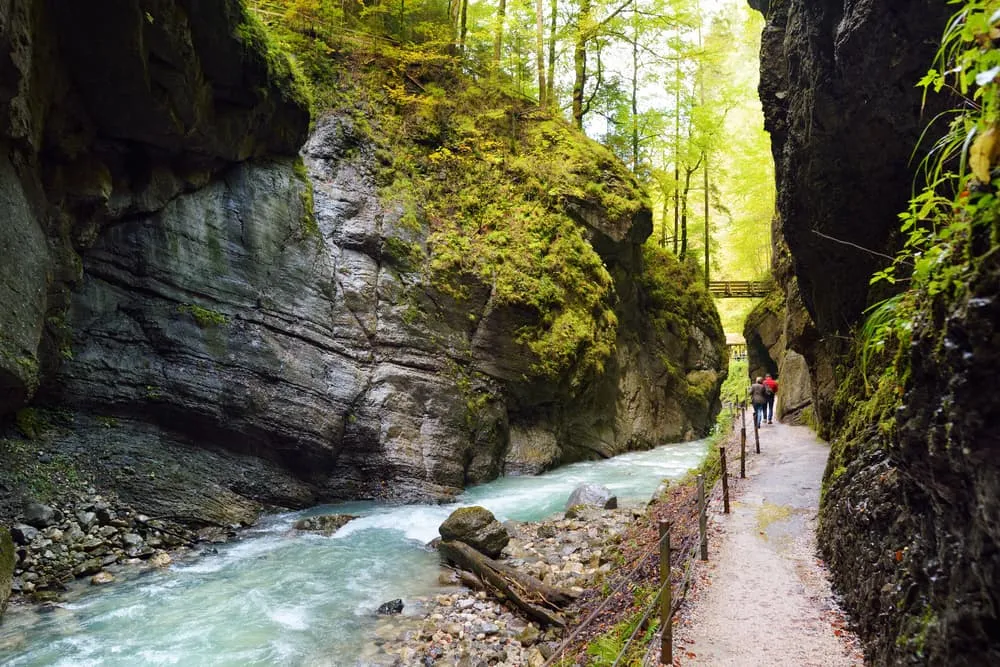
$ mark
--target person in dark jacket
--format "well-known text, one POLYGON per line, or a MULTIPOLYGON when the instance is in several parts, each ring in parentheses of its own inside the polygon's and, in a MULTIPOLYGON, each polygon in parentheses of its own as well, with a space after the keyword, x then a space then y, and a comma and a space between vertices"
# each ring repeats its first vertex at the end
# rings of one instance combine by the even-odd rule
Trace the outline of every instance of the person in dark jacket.
POLYGON ((762 377, 757 377, 749 389, 750 399, 754 409, 754 415, 755 425, 759 428, 765 415, 767 404, 766 390, 762 382, 762 377))
POLYGON ((775 397, 778 391, 778 383, 774 380, 770 374, 767 373, 762 383, 765 387, 767 399, 767 407, 766 416, 768 425, 772 423, 775 401, 775 397))

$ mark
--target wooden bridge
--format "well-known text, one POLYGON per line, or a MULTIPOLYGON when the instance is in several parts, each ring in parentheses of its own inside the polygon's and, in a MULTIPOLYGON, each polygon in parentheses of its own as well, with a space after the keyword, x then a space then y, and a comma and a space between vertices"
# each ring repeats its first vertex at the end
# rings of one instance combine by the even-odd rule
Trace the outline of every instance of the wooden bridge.
POLYGON ((773 288, 773 282, 768 280, 766 281, 737 281, 709 281, 709 291, 713 296, 721 298, 758 298, 766 296, 773 288))

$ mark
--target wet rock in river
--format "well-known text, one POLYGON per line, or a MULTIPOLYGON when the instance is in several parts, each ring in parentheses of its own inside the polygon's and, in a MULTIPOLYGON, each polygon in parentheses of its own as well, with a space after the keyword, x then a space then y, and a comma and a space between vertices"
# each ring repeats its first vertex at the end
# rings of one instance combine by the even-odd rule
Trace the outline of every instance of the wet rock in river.
POLYGON ((310 531, 321 532, 330 536, 357 516, 346 514, 334 514, 332 515, 323 515, 305 518, 297 521, 293 524, 294 529, 310 531))
POLYGON ((394 615, 399 614, 403 611, 404 605, 403 601, 400 599, 396 599, 391 601, 386 602, 379 606, 375 613, 378 615, 394 615))

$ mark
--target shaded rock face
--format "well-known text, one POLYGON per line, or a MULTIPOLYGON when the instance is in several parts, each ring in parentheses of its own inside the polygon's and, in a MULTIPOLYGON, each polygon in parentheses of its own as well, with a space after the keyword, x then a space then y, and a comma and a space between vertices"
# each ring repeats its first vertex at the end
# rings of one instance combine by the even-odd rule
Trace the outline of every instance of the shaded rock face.
POLYGON ((823 334, 844 329, 857 319, 867 304, 869 278, 882 260, 877 254, 889 247, 899 211, 903 210, 911 192, 912 172, 909 164, 914 145, 934 111, 920 115, 921 92, 914 86, 930 65, 949 7, 933 0, 911 0, 893 3, 876 0, 858 2, 790 0, 766 4, 768 21, 763 36, 760 93, 776 166, 780 236, 787 243, 804 305, 823 334))
MULTIPOLYGON (((816 413, 844 461, 842 469, 831 458, 820 516, 819 543, 838 587, 861 632, 871 664, 989 665, 1000 660, 1000 624, 997 599, 1000 495, 1000 441, 994 432, 1000 406, 991 388, 1000 369, 996 343, 1000 274, 993 254, 979 264, 967 290, 952 303, 940 298, 918 322, 907 354, 909 371, 900 408, 894 415, 895 436, 886 437, 886 424, 856 425, 843 433, 831 408, 833 392, 858 393, 858 388, 838 386, 837 366, 850 358, 849 326, 858 321, 865 304, 880 297, 868 294, 867 280, 878 260, 861 250, 825 239, 816 232, 892 255, 897 216, 911 193, 912 171, 906 165, 919 133, 935 111, 919 115, 920 91, 913 86, 930 65, 950 8, 942 2, 790 2, 755 3, 769 12, 762 50, 761 94, 778 169, 779 211, 776 246, 788 241, 785 269, 776 261, 779 281, 789 290, 800 288, 810 321, 785 338, 788 346, 806 359, 812 380, 816 413)), ((799 316, 791 305, 785 315, 787 324, 799 316)))
POLYGON ((129 216, 152 213, 180 193, 201 187, 230 162, 256 156, 294 154, 305 138, 309 116, 287 70, 275 71, 277 60, 265 56, 238 0, 209 3, 151 0, 67 4, 42 0, 14 0, 4 4, 0 27, 0 215, 4 221, 0 234, 0 300, 5 306, 0 314, 0 415, 16 408, 32 397, 42 379, 69 352, 64 314, 68 292, 81 278, 80 250, 89 246, 104 225, 129 216))
POLYGON ((993 390, 1000 361, 996 340, 1000 311, 1000 267, 995 256, 984 262, 967 295, 920 325, 909 352, 912 375, 897 419, 898 435, 892 442, 881 442, 873 433, 871 443, 859 443, 861 453, 827 491, 820 536, 837 584, 860 622, 873 664, 934 664, 967 665, 993 664, 1000 660, 1000 618, 997 613, 997 583, 1000 579, 1000 501, 1000 439, 994 429, 1000 414, 1000 401, 993 390), (863 538, 864 550, 856 546, 863 538))

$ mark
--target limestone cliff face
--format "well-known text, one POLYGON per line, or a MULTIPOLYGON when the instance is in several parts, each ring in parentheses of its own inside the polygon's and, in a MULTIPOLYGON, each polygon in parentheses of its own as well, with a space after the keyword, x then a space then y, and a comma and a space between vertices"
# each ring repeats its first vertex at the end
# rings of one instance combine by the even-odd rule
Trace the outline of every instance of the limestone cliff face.
MULTIPOLYGON (((404 211, 379 196, 376 149, 348 113, 321 117, 307 142, 305 101, 279 56, 270 52, 237 2, 133 2, 124 13, 103 4, 66 12, 25 0, 0 29, 8 59, 27 58, 10 88, 5 135, 16 159, 0 166, 4 211, 15 224, 0 229, 3 311, 0 414, 9 414, 30 400, 43 423, 32 447, 60 457, 147 514, 220 525, 251 520, 263 505, 294 507, 343 498, 439 499, 503 473, 536 472, 560 463, 704 435, 713 423, 726 362, 719 318, 695 276, 679 269, 675 294, 690 296, 680 320, 661 336, 651 322, 659 307, 645 281, 642 243, 650 232, 649 210, 617 217, 585 196, 565 197, 567 210, 614 279, 615 346, 599 371, 575 383, 538 374, 521 334, 540 314, 499 303, 490 284, 469 279, 462 301, 443 293, 427 280, 412 256, 427 254, 427 231, 403 221, 404 211), (101 44, 89 52, 72 27, 102 34, 101 44), (12 127, 15 115, 32 131, 12 127)), ((606 188, 630 195, 636 188, 622 167, 608 167, 606 188)), ((0 515, 16 512, 17 490, 0 498, 0 515)))
POLYGON ((261 35, 237 0, 210 3, 139 0, 132 2, 57 3, 40 0, 10 0, 0 10, 0 215, 5 221, 0 230, 0 252, 4 259, 0 288, 0 414, 17 407, 33 394, 44 374, 56 364, 67 333, 61 314, 66 308, 68 290, 82 278, 79 250, 88 246, 106 225, 158 210, 178 194, 201 187, 229 163, 261 155, 294 155, 305 137, 309 114, 286 61, 260 44, 261 35))
POLYGON ((878 263, 877 253, 893 254, 897 216, 911 194, 910 153, 934 110, 920 114, 920 91, 913 86, 931 63, 949 9, 940 2, 812 2, 789 0, 755 4, 769 16, 763 39, 761 93, 778 172, 777 247, 787 244, 787 258, 777 251, 776 273, 787 294, 799 292, 808 318, 794 305, 755 331, 775 330, 783 318, 786 346, 804 356, 809 365, 816 414, 833 444, 821 511, 820 544, 841 593, 860 628, 872 664, 990 664, 1000 659, 996 589, 999 536, 995 519, 998 507, 997 438, 988 426, 996 421, 998 405, 988 387, 999 371, 995 349, 998 294, 997 273, 993 260, 981 262, 966 293, 953 303, 937 302, 919 319, 912 346, 904 352, 910 372, 905 379, 900 409, 891 412, 899 394, 863 399, 864 383, 853 362, 851 337, 866 305, 886 295, 869 294, 868 278, 878 263))

